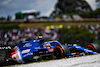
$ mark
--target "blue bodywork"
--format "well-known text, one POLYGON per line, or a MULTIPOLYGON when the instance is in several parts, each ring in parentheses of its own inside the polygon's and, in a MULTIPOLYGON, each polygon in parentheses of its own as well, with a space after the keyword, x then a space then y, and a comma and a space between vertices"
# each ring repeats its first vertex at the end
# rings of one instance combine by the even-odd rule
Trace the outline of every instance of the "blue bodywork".
MULTIPOLYGON (((81 45, 73 44, 69 44, 65 46, 70 47, 74 47, 83 51, 93 54, 98 54, 98 53, 91 50, 89 50, 80 46, 81 45)), ((71 55, 71 53, 67 54, 70 55, 71 55)))
MULTIPOLYGON (((24 60, 27 59, 33 58, 33 52, 36 52, 40 49, 49 49, 44 46, 45 45, 47 44, 50 43, 50 47, 53 48, 57 47, 55 46, 59 46, 62 44, 60 42, 56 41, 51 41, 40 43, 40 40, 30 40, 32 41, 28 41, 22 42, 19 44, 17 46, 22 60, 25 62, 24 60)), ((74 47, 83 51, 88 52, 94 54, 98 54, 98 53, 84 48, 76 44, 69 44, 65 46, 70 47, 74 47)), ((66 54, 69 55, 71 55, 71 53, 66 54)))
POLYGON ((56 41, 50 41, 42 43, 40 43, 40 40, 30 40, 32 41, 28 41, 22 42, 19 44, 17 46, 21 54, 22 60, 29 59, 33 57, 33 52, 36 52, 40 49, 48 49, 44 46, 43 45, 49 44, 48 43, 52 44, 50 46, 51 48, 55 48, 56 46, 60 46, 62 44, 60 42, 56 41))

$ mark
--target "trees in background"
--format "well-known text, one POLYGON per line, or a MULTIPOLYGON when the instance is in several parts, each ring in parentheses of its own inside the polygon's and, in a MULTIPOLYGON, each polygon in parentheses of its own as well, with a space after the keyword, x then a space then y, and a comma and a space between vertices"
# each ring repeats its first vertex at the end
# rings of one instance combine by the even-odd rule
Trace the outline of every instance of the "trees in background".
POLYGON ((57 17, 61 16, 60 17, 64 15, 66 15, 72 18, 73 20, 73 15, 78 15, 82 18, 100 18, 100 0, 96 0, 96 3, 98 3, 97 8, 96 10, 92 10, 88 3, 87 4, 86 0, 58 0, 58 1, 55 6, 55 10, 51 13, 51 16, 57 17))
POLYGON ((7 21, 10 21, 12 17, 9 15, 8 14, 7 21))
POLYGON ((95 35, 94 34, 89 32, 88 30, 84 29, 77 28, 73 28, 67 29, 69 28, 62 28, 64 29, 60 29, 58 33, 59 33, 59 41, 64 44, 65 43, 77 43, 82 46, 84 46, 88 44, 93 42, 95 38, 95 35))
POLYGON ((84 12, 76 13, 83 18, 100 18, 100 8, 99 8, 94 11, 86 12, 84 12))
POLYGON ((97 8, 100 8, 100 0, 96 0, 97 6, 97 8))
POLYGON ((0 20, 6 20, 6 18, 4 17, 0 17, 0 20))
POLYGON ((9 14, 6 19, 6 17, 0 17, 0 20, 3 21, 5 20, 10 21, 12 18, 9 14))
POLYGON ((58 1, 55 6, 55 10, 53 11, 51 15, 57 15, 66 14, 78 12, 88 12, 92 10, 88 3, 84 0, 58 0, 58 1))
POLYGON ((17 24, 0 24, 0 30, 4 30, 13 29, 20 29, 20 26, 17 24))

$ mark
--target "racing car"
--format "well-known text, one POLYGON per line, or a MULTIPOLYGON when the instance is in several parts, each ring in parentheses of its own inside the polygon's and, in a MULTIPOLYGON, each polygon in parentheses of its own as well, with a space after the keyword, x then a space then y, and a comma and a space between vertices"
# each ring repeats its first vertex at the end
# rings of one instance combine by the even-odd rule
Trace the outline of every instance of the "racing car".
POLYGON ((99 45, 95 43, 91 43, 86 46, 86 48, 84 48, 77 44, 69 44, 63 45, 58 41, 46 41, 46 42, 42 39, 38 39, 34 40, 26 41, 20 43, 9 51, 9 52, 7 53, 11 55, 4 57, 0 56, 0 63, 1 65, 5 63, 13 63, 15 62, 20 63, 24 63, 31 62, 35 60, 36 61, 47 59, 58 59, 66 57, 66 58, 72 56, 80 56, 92 54, 96 54, 100 53, 100 47, 99 45))

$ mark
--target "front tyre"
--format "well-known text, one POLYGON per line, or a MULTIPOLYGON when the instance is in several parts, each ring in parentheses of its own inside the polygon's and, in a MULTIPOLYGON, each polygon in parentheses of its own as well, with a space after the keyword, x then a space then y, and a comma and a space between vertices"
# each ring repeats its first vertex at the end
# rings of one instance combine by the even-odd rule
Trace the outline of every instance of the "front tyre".
POLYGON ((100 45, 95 43, 91 43, 85 47, 88 49, 99 53, 100 53, 100 45))

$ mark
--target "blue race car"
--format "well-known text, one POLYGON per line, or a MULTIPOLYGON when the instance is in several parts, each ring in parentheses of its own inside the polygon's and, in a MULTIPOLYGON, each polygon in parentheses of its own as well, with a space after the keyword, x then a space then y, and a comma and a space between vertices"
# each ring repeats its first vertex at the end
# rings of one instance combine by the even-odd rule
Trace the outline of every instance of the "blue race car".
POLYGON ((0 56, 0 64, 7 62, 7 63, 12 62, 23 63, 32 62, 33 60, 37 61, 37 60, 52 59, 59 59, 65 57, 76 56, 80 56, 90 54, 98 54, 100 51, 100 46, 98 44, 94 43, 92 43, 86 46, 86 48, 84 48, 77 44, 72 44, 62 45, 60 42, 56 41, 49 41, 45 42, 41 39, 37 39, 39 40, 34 40, 22 42, 13 48, 11 50, 10 55, 11 56, 7 57, 4 58, 0 56))

